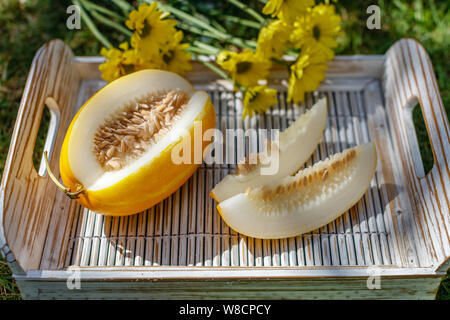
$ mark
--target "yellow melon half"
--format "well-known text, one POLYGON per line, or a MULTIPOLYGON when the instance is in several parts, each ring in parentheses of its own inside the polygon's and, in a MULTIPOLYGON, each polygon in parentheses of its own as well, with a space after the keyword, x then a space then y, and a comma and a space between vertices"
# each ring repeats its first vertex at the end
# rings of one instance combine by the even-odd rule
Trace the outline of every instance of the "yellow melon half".
POLYGON ((218 210, 224 220, 231 228, 240 233, 251 237, 267 239, 275 239, 296 236, 316 229, 332 221, 354 205, 363 195, 368 188, 375 172, 377 159, 374 143, 368 143, 332 156, 328 159, 317 163, 313 166, 300 171, 294 176, 289 176, 281 180, 277 186, 269 187, 250 188, 244 193, 238 194, 218 204, 218 210))
MULTIPOLYGON (((194 123, 200 124, 203 131, 215 127, 215 110, 205 91, 195 91, 188 81, 174 73, 157 70, 144 70, 123 77, 111 82, 86 102, 73 119, 63 143, 60 159, 60 172, 63 183, 74 193, 77 189, 83 189, 77 201, 90 210, 109 215, 127 215, 137 213, 154 205, 167 197, 175 191, 193 174, 200 164, 195 162, 192 151, 192 160, 177 164, 172 160, 172 150, 190 139, 191 150, 194 150, 194 123), (183 98, 170 94, 175 93, 183 98), (152 124, 151 130, 148 123, 152 124), (138 131, 142 129, 144 133, 138 131)), ((199 137, 195 137, 202 150, 209 144, 199 137)))

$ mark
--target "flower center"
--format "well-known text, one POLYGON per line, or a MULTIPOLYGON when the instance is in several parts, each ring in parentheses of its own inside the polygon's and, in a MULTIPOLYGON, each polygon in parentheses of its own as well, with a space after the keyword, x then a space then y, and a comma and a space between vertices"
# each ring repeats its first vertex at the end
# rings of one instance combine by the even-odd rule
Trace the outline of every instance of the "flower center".
POLYGON ((237 63, 236 67, 237 73, 243 73, 247 71, 251 68, 252 63, 247 61, 245 61, 237 63))
POLYGON ((312 32, 313 30, 313 37, 318 41, 320 37, 320 32, 321 34, 320 28, 316 25, 315 27, 314 25, 312 32))
POLYGON ((121 65, 125 74, 128 74, 134 72, 134 65, 130 64, 126 64, 122 63, 121 65))
POLYGON ((258 94, 258 92, 248 92, 250 93, 250 97, 249 101, 250 103, 254 102, 257 98, 258 94))
POLYGON ((144 22, 144 26, 141 31, 141 37, 145 38, 145 37, 149 35, 152 28, 148 23, 146 19, 144 22))
POLYGON ((173 50, 169 50, 168 52, 164 54, 162 58, 163 58, 163 61, 167 64, 168 64, 172 61, 174 56, 174 52, 173 50))

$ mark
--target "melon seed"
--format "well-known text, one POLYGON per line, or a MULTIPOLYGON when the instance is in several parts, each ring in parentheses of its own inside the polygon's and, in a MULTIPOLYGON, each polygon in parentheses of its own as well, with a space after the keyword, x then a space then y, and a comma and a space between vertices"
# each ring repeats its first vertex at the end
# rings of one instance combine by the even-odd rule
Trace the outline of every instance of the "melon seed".
POLYGON ((184 91, 178 90, 160 91, 148 95, 140 99, 134 103, 129 103, 111 119, 106 121, 98 128, 93 140, 94 147, 93 151, 99 164, 106 170, 117 170, 123 168, 132 157, 137 157, 143 154, 151 144, 157 142, 162 135, 166 134, 174 122, 179 119, 179 115, 189 101, 189 96, 184 91))

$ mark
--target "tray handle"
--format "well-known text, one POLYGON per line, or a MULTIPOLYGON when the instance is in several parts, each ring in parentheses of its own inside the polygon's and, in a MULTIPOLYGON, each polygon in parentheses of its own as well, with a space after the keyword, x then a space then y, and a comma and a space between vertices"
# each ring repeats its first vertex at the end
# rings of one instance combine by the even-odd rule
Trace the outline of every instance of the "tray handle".
POLYGON ((50 160, 50 166, 54 172, 58 172, 59 153, 65 133, 73 116, 74 106, 79 85, 79 78, 73 54, 70 49, 60 40, 53 40, 41 47, 34 57, 23 94, 15 124, 1 185, 0 230, 0 248, 4 252, 9 252, 9 260, 13 256, 23 270, 35 269, 39 267, 49 224, 55 201, 58 201, 58 213, 65 214, 64 210, 70 206, 65 198, 56 194, 57 190, 55 186, 48 177, 39 175, 34 167, 32 159, 35 144, 44 108, 47 104, 52 113, 59 114, 59 125, 56 130, 54 122, 51 126, 54 136, 48 137, 45 149, 50 149, 53 143, 53 154, 50 160))
POLYGON ((422 243, 430 249, 434 265, 438 266, 448 261, 450 254, 450 218, 449 208, 450 180, 450 147, 449 124, 430 59, 422 45, 413 39, 402 39, 394 44, 386 54, 385 79, 385 88, 386 104, 391 120, 393 130, 398 139, 401 152, 400 156, 404 171, 405 181, 409 188, 415 211, 415 218, 418 226, 421 230, 422 243), (418 101, 420 105, 433 152, 434 164, 429 173, 423 176, 423 169, 411 115, 411 109, 418 101))

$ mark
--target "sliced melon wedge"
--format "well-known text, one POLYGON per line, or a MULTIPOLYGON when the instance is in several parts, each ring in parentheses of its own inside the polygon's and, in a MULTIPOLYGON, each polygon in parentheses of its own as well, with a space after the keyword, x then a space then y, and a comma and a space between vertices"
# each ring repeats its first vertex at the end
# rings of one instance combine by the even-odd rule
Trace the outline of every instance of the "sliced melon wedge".
POLYGON ((296 236, 316 229, 332 221, 354 205, 363 195, 369 186, 375 172, 377 160, 375 145, 371 142, 351 149, 346 150, 299 172, 294 176, 289 176, 285 178, 275 187, 248 188, 247 192, 238 194, 218 204, 218 210, 224 220, 231 228, 240 233, 248 236, 265 239, 275 239, 296 236))
POLYGON ((288 175, 292 175, 300 169, 312 154, 322 137, 326 126, 327 106, 326 98, 322 98, 308 111, 305 113, 284 131, 279 134, 279 147, 274 141, 267 145, 274 151, 278 148, 279 154, 279 162, 278 171, 272 175, 264 175, 260 173, 263 166, 271 166, 269 152, 264 152, 255 157, 259 161, 255 164, 248 164, 249 157, 247 157, 244 163, 237 165, 236 174, 231 174, 226 177, 211 190, 210 195, 219 203, 237 194, 244 192, 249 187, 255 187, 275 184, 280 179, 288 175))
MULTIPOLYGON (((215 127, 215 112, 207 93, 203 91, 195 91, 189 82, 175 73, 158 70, 143 70, 120 78, 108 84, 83 105, 72 121, 63 143, 60 159, 60 173, 68 195, 76 198, 84 206, 94 211, 109 215, 124 215, 133 214, 146 209, 161 201, 179 188, 194 172, 200 164, 194 158, 191 162, 175 164, 172 158, 172 150, 187 142, 194 149, 194 124, 201 122, 203 131, 215 127)), ((201 141, 202 150, 207 147, 207 142, 201 141)))

